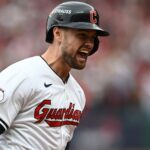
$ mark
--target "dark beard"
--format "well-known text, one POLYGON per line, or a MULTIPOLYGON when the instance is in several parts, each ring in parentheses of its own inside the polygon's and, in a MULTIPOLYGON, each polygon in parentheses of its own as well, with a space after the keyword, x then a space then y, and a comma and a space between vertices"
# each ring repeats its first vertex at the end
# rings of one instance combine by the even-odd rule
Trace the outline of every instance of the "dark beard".
MULTIPOLYGON (((84 65, 80 65, 78 64, 76 59, 76 55, 74 55, 74 56, 69 53, 65 51, 63 51, 62 56, 64 60, 70 67, 71 68, 80 70, 84 68, 86 66, 84 65)), ((79 47, 79 49, 80 49, 80 48, 79 47)))

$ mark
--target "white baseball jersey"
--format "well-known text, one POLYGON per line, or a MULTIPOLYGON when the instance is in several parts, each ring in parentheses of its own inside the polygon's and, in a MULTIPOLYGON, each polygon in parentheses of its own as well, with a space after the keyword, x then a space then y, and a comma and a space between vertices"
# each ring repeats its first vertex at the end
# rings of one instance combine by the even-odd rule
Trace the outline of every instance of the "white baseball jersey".
POLYGON ((48 65, 40 56, 35 56, 18 62, 10 66, 0 73, 0 124, 5 130, 0 139, 0 150, 64 150, 68 141, 70 141, 73 135, 75 129, 79 123, 80 118, 85 105, 85 97, 84 93, 82 89, 76 81, 71 74, 70 74, 67 82, 65 84, 62 80, 48 65))

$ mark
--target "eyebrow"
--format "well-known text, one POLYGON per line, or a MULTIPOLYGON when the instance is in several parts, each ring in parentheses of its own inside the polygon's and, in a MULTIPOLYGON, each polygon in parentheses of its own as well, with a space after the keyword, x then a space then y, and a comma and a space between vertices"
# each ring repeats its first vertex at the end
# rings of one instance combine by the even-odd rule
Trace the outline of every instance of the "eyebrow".
MULTIPOLYGON (((77 31, 78 34, 88 34, 89 31, 94 31, 95 30, 77 29, 76 31, 77 31)), ((96 36, 97 34, 96 30, 95 32, 93 32, 93 36, 96 36), (95 33, 95 34, 94 34, 95 33)))
POLYGON ((75 29, 79 32, 84 32, 93 31, 95 30, 85 29, 75 29))

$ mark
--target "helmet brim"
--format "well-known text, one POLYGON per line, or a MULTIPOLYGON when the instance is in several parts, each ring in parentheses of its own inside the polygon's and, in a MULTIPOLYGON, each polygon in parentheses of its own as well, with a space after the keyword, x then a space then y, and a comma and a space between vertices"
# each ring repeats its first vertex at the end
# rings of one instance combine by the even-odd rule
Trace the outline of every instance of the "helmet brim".
POLYGON ((98 25, 90 23, 84 22, 71 22, 73 23, 59 24, 60 27, 72 28, 79 29, 83 29, 96 30, 98 36, 109 36, 110 35, 109 32, 106 31, 98 26, 98 25))

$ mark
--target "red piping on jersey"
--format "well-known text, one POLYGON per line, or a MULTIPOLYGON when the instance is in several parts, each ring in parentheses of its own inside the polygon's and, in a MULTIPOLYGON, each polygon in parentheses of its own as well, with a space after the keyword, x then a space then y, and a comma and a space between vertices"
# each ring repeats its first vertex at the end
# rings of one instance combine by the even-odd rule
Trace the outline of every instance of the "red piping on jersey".
POLYGON ((79 122, 67 121, 51 121, 45 120, 50 127, 59 127, 65 125, 71 125, 78 126, 79 122))

